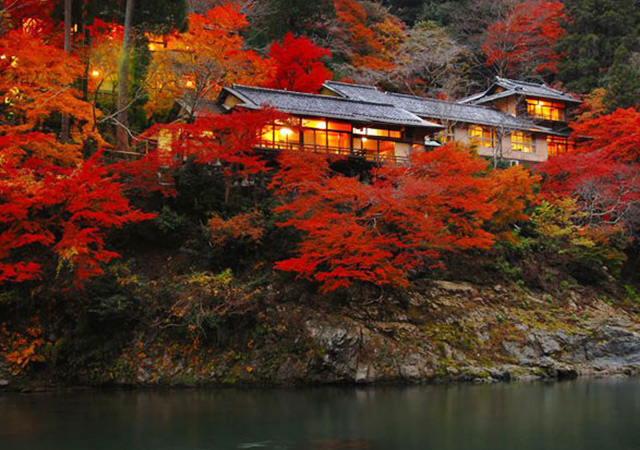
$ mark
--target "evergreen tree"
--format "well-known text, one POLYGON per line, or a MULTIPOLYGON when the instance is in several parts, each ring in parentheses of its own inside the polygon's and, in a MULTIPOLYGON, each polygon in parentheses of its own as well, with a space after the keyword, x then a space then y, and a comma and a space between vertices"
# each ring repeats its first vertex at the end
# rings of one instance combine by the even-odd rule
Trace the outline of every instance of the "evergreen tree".
POLYGON ((559 45, 561 51, 566 55, 560 67, 561 79, 572 91, 586 93, 603 86, 608 69, 613 64, 616 51, 623 44, 630 53, 640 51, 640 41, 638 37, 640 26, 640 0, 565 0, 567 15, 571 18, 566 25, 568 33, 559 45))
POLYGON ((640 53, 631 53, 623 43, 615 52, 614 61, 611 67, 610 67, 604 80, 606 92, 605 100, 606 104, 610 109, 627 108, 640 104, 640 53))
POLYGON ((332 0, 318 0, 314 1, 304 0, 258 0, 255 9, 249 16, 252 23, 251 32, 249 39, 252 44, 262 47, 268 45, 275 40, 281 40, 289 31, 297 36, 303 35, 311 37, 322 37, 323 31, 329 21, 335 14, 332 0))

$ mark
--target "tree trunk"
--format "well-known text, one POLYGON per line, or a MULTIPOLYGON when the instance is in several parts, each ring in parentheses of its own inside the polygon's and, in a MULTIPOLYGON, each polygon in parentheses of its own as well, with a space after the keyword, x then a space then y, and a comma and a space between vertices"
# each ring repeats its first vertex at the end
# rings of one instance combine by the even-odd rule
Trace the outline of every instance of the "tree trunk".
MULTIPOLYGON (((71 42, 72 20, 71 16, 72 4, 72 0, 64 0, 64 49, 69 55, 72 51, 71 42)), ((63 113, 61 127, 61 141, 64 143, 68 142, 70 135, 70 119, 68 114, 63 113)))
POLYGON ((124 29, 124 34, 119 72, 118 98, 117 107, 118 115, 117 113, 116 144, 117 149, 121 151, 128 151, 129 147, 128 116, 127 112, 129 100, 129 65, 132 30, 132 20, 133 16, 134 0, 127 0, 126 7, 124 29))

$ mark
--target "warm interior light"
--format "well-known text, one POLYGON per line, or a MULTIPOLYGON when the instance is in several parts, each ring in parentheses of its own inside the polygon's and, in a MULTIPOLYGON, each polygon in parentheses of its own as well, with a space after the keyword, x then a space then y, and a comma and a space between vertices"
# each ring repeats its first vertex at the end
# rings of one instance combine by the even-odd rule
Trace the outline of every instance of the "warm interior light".
POLYGON ((149 51, 155 51, 155 44, 153 43, 149 43, 148 47, 149 51))
POLYGON ((95 69, 91 71, 91 76, 95 78, 99 77, 100 76, 100 72, 97 70, 95 69))
POLYGON ((185 84, 186 87, 189 88, 194 88, 195 86, 194 82, 191 80, 187 80, 185 84))
POLYGON ((280 129, 280 134, 283 136, 287 137, 292 135, 292 130, 288 128, 284 128, 280 129))
POLYGON ((363 137, 362 140, 362 142, 366 142, 369 140, 365 137, 363 137))

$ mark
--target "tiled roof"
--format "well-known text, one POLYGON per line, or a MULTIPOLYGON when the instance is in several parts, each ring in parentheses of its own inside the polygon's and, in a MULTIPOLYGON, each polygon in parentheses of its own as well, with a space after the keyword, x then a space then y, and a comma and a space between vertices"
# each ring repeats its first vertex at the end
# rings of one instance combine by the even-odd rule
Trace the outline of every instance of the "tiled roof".
POLYGON ((388 101, 384 92, 382 92, 374 86, 355 84, 333 81, 326 81, 323 85, 325 88, 345 98, 348 98, 356 100, 387 103, 388 101))
POLYGON ((266 105, 286 113, 338 119, 360 122, 433 128, 441 128, 441 125, 427 121, 410 112, 387 103, 372 102, 325 95, 307 94, 280 90, 234 85, 233 87, 224 89, 222 95, 231 94, 241 99, 244 107, 257 109, 266 105))
POLYGON ((516 117, 489 107, 467 104, 463 104, 432 99, 409 95, 392 93, 384 93, 371 86, 355 85, 330 81, 323 84, 326 88, 340 95, 353 99, 382 102, 404 109, 425 119, 468 123, 513 129, 547 131, 547 129, 537 126, 531 121, 516 117))
POLYGON ((556 89, 554 89, 544 84, 526 82, 497 77, 489 89, 482 93, 471 96, 461 100, 460 103, 486 103, 497 99, 514 95, 525 95, 529 96, 569 102, 576 103, 582 103, 579 99, 556 89), (497 86, 505 90, 498 93, 494 93, 497 86))

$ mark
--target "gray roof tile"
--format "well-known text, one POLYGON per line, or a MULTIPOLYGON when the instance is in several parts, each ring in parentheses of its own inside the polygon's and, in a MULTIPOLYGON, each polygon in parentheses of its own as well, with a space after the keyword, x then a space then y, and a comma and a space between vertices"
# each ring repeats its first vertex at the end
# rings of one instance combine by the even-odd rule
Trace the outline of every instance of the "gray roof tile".
POLYGON ((494 82, 490 88, 485 92, 468 97, 459 101, 461 103, 486 103, 501 98, 513 95, 523 95, 575 103, 582 103, 580 100, 568 94, 540 83, 534 83, 496 77, 494 82), (498 93, 493 93, 498 86, 505 91, 498 93))
POLYGON ((266 105, 287 113, 339 119, 358 122, 436 128, 442 128, 439 124, 427 121, 408 111, 388 103, 384 103, 350 99, 325 95, 307 94, 289 91, 235 85, 230 88, 225 88, 225 92, 233 94, 242 99, 246 108, 259 108, 266 105))
POLYGON ((326 82, 324 87, 349 98, 365 101, 374 101, 387 103, 406 110, 425 119, 432 120, 468 123, 514 129, 543 131, 547 133, 547 129, 536 125, 531 121, 516 117, 489 107, 430 99, 411 95, 382 92, 371 86, 357 85, 335 82, 326 82))

